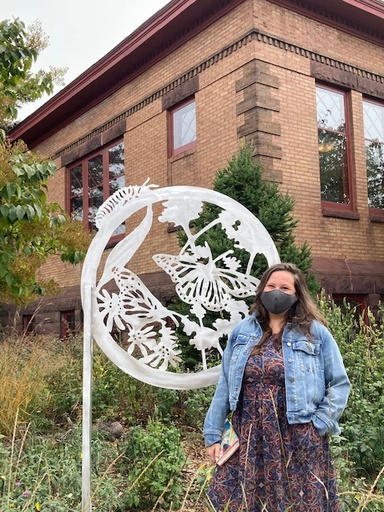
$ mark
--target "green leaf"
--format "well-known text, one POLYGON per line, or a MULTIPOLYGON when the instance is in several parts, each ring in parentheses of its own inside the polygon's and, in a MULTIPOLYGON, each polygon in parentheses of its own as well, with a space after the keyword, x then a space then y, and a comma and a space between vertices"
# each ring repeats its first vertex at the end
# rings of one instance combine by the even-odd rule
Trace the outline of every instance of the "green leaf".
POLYGON ((16 208, 16 215, 18 220, 22 220, 25 215, 25 207, 18 205, 16 208))
POLYGON ((0 212, 2 216, 7 217, 8 217, 9 211, 9 206, 4 204, 0 206, 0 212))
POLYGON ((14 195, 16 188, 15 184, 14 183, 10 183, 8 182, 6 186, 7 195, 8 199, 12 198, 13 194, 14 195))

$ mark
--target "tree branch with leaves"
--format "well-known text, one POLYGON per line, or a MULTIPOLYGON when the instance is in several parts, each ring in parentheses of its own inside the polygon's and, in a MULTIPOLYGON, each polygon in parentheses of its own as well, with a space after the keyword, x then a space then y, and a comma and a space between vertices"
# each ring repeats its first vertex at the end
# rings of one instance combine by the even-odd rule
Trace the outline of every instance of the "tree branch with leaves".
POLYGON ((6 134, 15 122, 19 107, 27 102, 34 101, 46 93, 52 93, 55 83, 62 78, 64 71, 52 68, 47 72, 41 70, 36 73, 32 72, 32 66, 41 51, 47 45, 47 40, 38 25, 26 28, 24 23, 17 19, 0 21, 0 302, 14 302, 21 305, 33 300, 38 296, 57 291, 58 285, 52 280, 47 281, 39 278, 39 270, 51 255, 60 255, 62 260, 74 264, 83 260, 91 239, 89 233, 84 230, 82 223, 70 219, 58 203, 47 202, 48 181, 56 172, 55 164, 50 160, 40 156, 29 150, 23 141, 11 142, 6 134))

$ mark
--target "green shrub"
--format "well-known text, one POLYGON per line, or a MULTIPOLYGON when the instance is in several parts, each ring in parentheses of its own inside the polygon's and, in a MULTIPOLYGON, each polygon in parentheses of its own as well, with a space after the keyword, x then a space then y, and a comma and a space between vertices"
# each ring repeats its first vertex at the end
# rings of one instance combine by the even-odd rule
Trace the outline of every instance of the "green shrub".
POLYGON ((140 426, 132 427, 129 431, 125 448, 125 460, 122 465, 122 470, 126 472, 127 483, 129 488, 124 498, 124 503, 128 510, 145 509, 159 503, 168 509, 171 505, 176 509, 181 505, 182 485, 182 478, 181 471, 186 461, 186 458, 181 441, 181 432, 176 427, 163 425, 159 420, 149 421, 146 429, 140 426))
POLYGON ((351 382, 351 392, 348 403, 341 420, 343 443, 346 458, 353 463, 357 476, 361 478, 374 479, 381 470, 384 464, 384 324, 376 321, 372 314, 368 312, 370 324, 366 325, 363 317, 358 317, 355 310, 346 303, 340 308, 326 301, 324 296, 321 301, 321 305, 326 315, 330 329, 338 343, 342 353, 347 372, 351 382))

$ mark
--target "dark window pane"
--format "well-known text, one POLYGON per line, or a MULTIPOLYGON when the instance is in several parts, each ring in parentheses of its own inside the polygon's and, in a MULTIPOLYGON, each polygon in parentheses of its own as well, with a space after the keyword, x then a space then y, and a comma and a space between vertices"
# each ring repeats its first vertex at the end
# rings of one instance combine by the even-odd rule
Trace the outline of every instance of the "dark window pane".
POLYGON ((345 295, 335 294, 333 296, 333 300, 336 306, 340 307, 342 315, 349 315, 353 312, 353 317, 357 322, 363 313, 364 315, 364 319, 367 324, 368 322, 367 311, 367 307, 366 296, 362 295, 353 295, 349 294, 345 295))
POLYGON ((317 119, 319 128, 341 131, 342 126, 344 130, 345 122, 344 94, 317 87, 317 119))
POLYGON ((91 231, 97 231, 95 220, 95 219, 97 212, 97 208, 95 207, 90 207, 88 211, 88 226, 91 231))
POLYGON ((96 187, 103 184, 103 166, 102 155, 98 155, 88 161, 88 184, 90 188, 96 187))
POLYGON ((65 338, 69 336, 74 335, 76 330, 75 315, 75 311, 72 310, 70 311, 61 312, 61 319, 60 334, 61 338, 65 338))
POLYGON ((32 334, 35 328, 35 323, 34 316, 32 315, 23 315, 22 319, 23 323, 23 331, 24 335, 32 334))
POLYGON ((122 223, 115 229, 112 236, 115 236, 120 235, 125 233, 125 225, 126 224, 122 223))
MULTIPOLYGON (((124 157, 124 146, 123 141, 117 145, 109 149, 109 194, 111 195, 117 191, 125 186, 125 180, 124 157)), ((125 233, 125 225, 123 222, 114 232, 112 236, 116 236, 125 233)))
POLYGON ((83 194, 83 182, 82 165, 80 165, 75 167, 70 171, 70 194, 71 196, 83 194))
POLYGON ((103 191, 102 187, 89 190, 89 195, 88 216, 88 220, 90 229, 95 230, 95 219, 97 212, 98 208, 102 205, 104 201, 103 196, 103 191))
POLYGON ((322 200, 342 204, 350 204, 348 169, 347 146, 345 119, 344 94, 317 87, 317 97, 318 142, 320 171, 321 195, 322 200))
MULTIPOLYGON (((92 157, 85 157, 80 164, 69 170, 69 204, 70 214, 73 219, 79 220, 83 220, 85 225, 91 230, 95 230, 95 217, 99 208, 107 198, 117 190, 125 186, 124 155, 124 143, 120 142, 110 147, 107 146, 99 150, 99 154, 92 157)), ((124 232, 124 224, 116 230, 120 233, 124 232)))
POLYGON ((90 189, 88 194, 89 198, 89 206, 95 206, 100 207, 103 202, 103 191, 102 186, 98 188, 90 189))
POLYGON ((321 191, 322 200, 340 203, 349 203, 348 190, 347 167, 346 142, 346 137, 340 134, 319 130, 319 155, 320 169, 321 191))
POLYGON ((70 214, 72 219, 77 220, 83 220, 83 200, 82 196, 80 196, 72 199, 70 203, 70 214))
POLYGON ((384 209, 384 105, 376 104, 366 101, 363 103, 364 117, 364 128, 365 136, 366 158, 367 180, 368 196, 368 206, 374 208, 384 209))
POLYGON ((368 201, 369 207, 384 209, 384 144, 366 141, 366 159, 367 175, 368 197, 368 201))
POLYGON ((375 104, 370 102, 364 102, 364 124, 365 138, 372 141, 376 141, 384 143, 384 105, 375 104))
POLYGON ((123 143, 119 143, 118 145, 114 146, 109 149, 109 172, 110 180, 124 173, 124 147, 123 143))
POLYGON ((111 195, 119 189, 125 186, 124 161, 124 147, 123 143, 121 143, 109 149, 109 194, 111 195))
POLYGON ((118 190, 124 187, 125 185, 125 176, 123 175, 118 178, 110 181, 109 194, 111 195, 118 190))

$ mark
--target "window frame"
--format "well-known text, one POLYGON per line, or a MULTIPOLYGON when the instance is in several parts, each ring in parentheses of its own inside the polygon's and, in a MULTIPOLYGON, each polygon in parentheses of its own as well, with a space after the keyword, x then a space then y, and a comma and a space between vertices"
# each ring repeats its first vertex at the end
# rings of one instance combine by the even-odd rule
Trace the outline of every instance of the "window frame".
MULTIPOLYGON (((345 188, 347 190, 349 202, 344 203, 340 203, 324 200, 320 197, 323 216, 329 216, 356 219, 360 219, 356 209, 356 192, 354 163, 353 152, 352 123, 352 116, 350 90, 345 89, 320 82, 316 82, 315 86, 316 90, 316 117, 318 116, 317 93, 318 88, 332 92, 343 96, 345 123, 345 128, 346 148, 345 152, 346 162, 346 169, 343 176, 347 181, 345 188)), ((317 143, 319 148, 320 143, 318 134, 320 129, 317 120, 317 143)), ((319 178, 321 187, 321 178, 320 157, 319 160, 319 178)))
POLYGON ((22 316, 22 322, 23 336, 26 336, 34 334, 35 328, 35 318, 33 314, 25 314, 23 315, 22 316))
MULTIPOLYGON (((102 186, 103 198, 102 203, 106 201, 110 196, 110 189, 109 162, 109 150, 114 147, 123 144, 123 153, 124 151, 124 139, 120 137, 110 142, 83 156, 67 166, 66 179, 66 210, 70 217, 72 213, 71 207, 72 201, 75 197, 80 197, 80 195, 76 196, 71 194, 71 174, 74 169, 80 166, 82 167, 82 192, 81 196, 82 200, 82 221, 86 230, 93 231, 89 221, 89 189, 90 191, 88 176, 88 162, 98 156, 102 155, 102 186)), ((114 242, 124 238, 125 232, 112 236, 114 242)), ((125 176, 125 160, 124 163, 123 172, 115 178, 125 176)))
POLYGON ((351 294, 333 293, 332 296, 333 301, 337 304, 337 302, 343 302, 344 300, 349 303, 356 302, 358 303, 357 308, 357 312, 358 316, 363 315, 364 321, 367 325, 369 321, 367 312, 368 310, 368 296, 363 294, 351 294))
POLYGON ((169 157, 176 156, 189 150, 192 150, 196 148, 197 140, 197 134, 196 111, 196 100, 194 95, 172 106, 168 111, 168 137, 169 157), (179 147, 175 148, 175 137, 174 132, 175 124, 174 120, 175 114, 183 108, 190 104, 194 104, 195 108, 195 139, 192 141, 179 147))
MULTIPOLYGON (((367 139, 365 131, 365 124, 364 119, 365 115, 364 110, 364 103, 371 103, 375 105, 378 105, 384 109, 384 101, 376 98, 366 97, 368 96, 363 96, 362 100, 363 118, 364 140, 364 147, 367 140, 371 139, 367 139)), ((368 205, 369 217, 371 221, 384 222, 384 208, 376 208, 368 205)), ((368 178, 366 174, 367 194, 368 198, 368 178)), ((384 141, 383 146, 384 148, 384 141)), ((365 163, 366 165, 366 158, 365 163)), ((367 166, 366 169, 367 171, 367 166)))
POLYGON ((65 339, 75 335, 76 331, 76 314, 75 310, 66 310, 64 311, 60 311, 60 339, 65 339), (72 316, 71 320, 67 319, 72 316))

